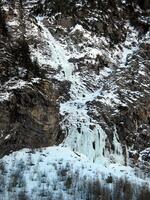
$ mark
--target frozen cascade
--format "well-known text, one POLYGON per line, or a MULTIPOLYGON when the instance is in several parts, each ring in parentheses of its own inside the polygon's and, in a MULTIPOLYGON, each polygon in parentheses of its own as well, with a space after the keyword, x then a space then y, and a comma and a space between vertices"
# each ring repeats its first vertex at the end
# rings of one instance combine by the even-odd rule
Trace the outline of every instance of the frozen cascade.
POLYGON ((60 112, 64 117, 62 124, 62 126, 67 136, 65 140, 62 145, 71 148, 73 151, 81 153, 87 156, 91 161, 101 163, 105 165, 109 164, 111 159, 112 161, 122 164, 124 160, 123 157, 121 145, 117 140, 118 136, 116 131, 114 134, 114 140, 115 152, 109 152, 106 147, 107 136, 105 132, 96 121, 93 120, 87 113, 87 107, 86 103, 95 99, 100 93, 101 89, 94 91, 90 92, 82 82, 80 75, 76 73, 73 73, 74 68, 75 68, 73 64, 68 61, 68 53, 62 46, 52 35, 48 29, 43 25, 42 21, 39 21, 39 24, 42 28, 43 35, 48 44, 51 54, 51 66, 57 69, 61 66, 61 71, 64 72, 65 78, 56 74, 56 78, 63 80, 65 79, 71 81, 71 86, 70 93, 71 99, 67 102, 60 104, 60 112))
POLYGON ((125 159, 124 161, 123 150, 121 144, 119 141, 119 137, 118 136, 116 127, 114 127, 114 134, 113 138, 114 150, 115 157, 118 162, 119 160, 119 163, 124 164, 124 163, 125 159))
POLYGON ((60 45, 58 41, 54 39, 54 38, 48 29, 48 28, 45 27, 42 22, 39 21, 39 25, 42 27, 43 31, 43 35, 46 40, 47 40, 49 47, 51 51, 51 66, 55 68, 56 69, 62 69, 62 73, 63 73, 65 77, 64 79, 70 80, 73 71, 73 67, 75 67, 70 63, 69 62, 67 57, 67 53, 65 49, 60 45))
MULTIPOLYGON (((62 127, 66 130, 67 134, 68 135, 63 144, 63 146, 70 147, 74 151, 81 153, 87 156, 91 161, 102 164, 107 166, 110 162, 116 162, 120 164, 124 164, 124 159, 122 147, 119 141, 118 136, 116 129, 115 130, 113 134, 114 134, 113 141, 114 147, 114 151, 111 150, 111 152, 106 148, 107 136, 105 132, 98 123, 88 116, 87 111, 86 103, 85 102, 83 103, 81 97, 80 101, 67 102, 63 104, 61 104, 60 110, 62 115, 68 114, 67 115, 64 119, 62 127)), ((94 98, 94 93, 93 95, 93 100, 94 98)), ((88 97, 87 100, 88 102, 88 97)))
POLYGON ((127 64, 127 60, 131 58, 133 56, 134 52, 135 52, 139 49, 139 45, 138 42, 139 44, 137 37, 138 39, 138 33, 134 28, 129 25, 129 23, 127 23, 126 26, 127 27, 131 30, 130 31, 128 34, 125 42, 124 45, 121 56, 120 63, 120 67, 122 68, 127 67, 126 62, 127 64), (127 47, 128 45, 128 49, 127 47), (130 45, 131 44, 133 45, 130 45))
MULTIPOLYGON (((64 119, 64 130, 67 126, 68 134, 67 132, 68 135, 63 145, 68 147, 69 146, 72 150, 83 154, 87 156, 90 160, 95 162, 99 161, 100 163, 105 164, 107 163, 108 153, 106 149, 105 148, 105 144, 107 137, 106 133, 103 130, 99 125, 91 121, 90 117, 87 115, 85 106, 82 108, 78 108, 78 104, 77 106, 71 109, 71 106, 69 115, 65 121, 64 119), (90 130, 90 126, 94 128, 90 130), (76 112, 75 109, 75 108, 76 108, 76 112)), ((66 106, 62 105, 61 109, 64 109, 63 112, 65 113, 65 107, 66 106)))

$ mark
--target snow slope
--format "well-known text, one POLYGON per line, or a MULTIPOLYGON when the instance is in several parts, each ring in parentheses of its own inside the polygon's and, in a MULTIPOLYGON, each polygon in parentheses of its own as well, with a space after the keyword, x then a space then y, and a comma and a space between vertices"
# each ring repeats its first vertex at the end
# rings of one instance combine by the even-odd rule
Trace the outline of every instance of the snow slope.
POLYGON ((83 155, 72 152, 69 148, 55 147, 47 147, 49 148, 37 149, 33 150, 29 149, 24 149, 17 152, 13 152, 10 156, 6 156, 0 161, 1 179, 1 183, 0 187, 1 191, 0 199, 3 200, 20 198, 26 197, 26 199, 51 199, 58 200, 56 199, 70 200, 77 199, 75 200, 87 199, 87 194, 92 192, 91 188, 88 189, 89 186, 88 183, 92 184, 96 183, 99 190, 98 182, 112 195, 112 199, 115 200, 115 195, 116 191, 115 184, 118 179, 126 180, 133 184, 134 191, 138 194, 138 187, 146 184, 147 179, 144 180, 135 176, 133 168, 114 165, 111 165, 107 168, 102 165, 96 165, 91 162, 83 155), (112 181, 108 182, 108 178, 112 177, 112 181), (109 188, 111 191, 110 193, 109 188))

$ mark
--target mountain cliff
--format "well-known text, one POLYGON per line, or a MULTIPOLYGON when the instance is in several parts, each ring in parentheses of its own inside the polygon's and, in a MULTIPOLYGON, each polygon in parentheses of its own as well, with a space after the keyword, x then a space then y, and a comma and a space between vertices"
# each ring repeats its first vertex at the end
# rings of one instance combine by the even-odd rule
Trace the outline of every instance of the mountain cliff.
POLYGON ((116 0, 112 1, 108 0, 76 0, 44 0, 38 1, 34 0, 2 0, 0 4, 0 142, 1 146, 0 153, 0 170, 1 174, 0 199, 60 199, 95 200, 106 199, 121 200, 140 199, 147 200, 150 192, 150 69, 149 57, 150 53, 150 34, 149 30, 150 20, 150 4, 149 0, 142 1, 138 0, 130 1, 116 0))

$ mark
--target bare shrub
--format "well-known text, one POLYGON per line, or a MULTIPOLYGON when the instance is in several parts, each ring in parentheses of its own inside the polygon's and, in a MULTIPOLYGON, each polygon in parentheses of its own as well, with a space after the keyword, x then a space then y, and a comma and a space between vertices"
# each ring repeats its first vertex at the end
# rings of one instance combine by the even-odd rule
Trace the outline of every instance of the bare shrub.
POLYGON ((140 190, 139 199, 142 200, 148 200, 150 197, 150 190, 147 185, 144 185, 140 190))

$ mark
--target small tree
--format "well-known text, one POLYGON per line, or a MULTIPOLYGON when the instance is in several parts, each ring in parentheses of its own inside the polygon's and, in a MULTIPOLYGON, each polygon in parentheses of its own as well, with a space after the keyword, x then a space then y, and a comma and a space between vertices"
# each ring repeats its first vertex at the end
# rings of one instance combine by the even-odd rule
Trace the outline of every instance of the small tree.
POLYGON ((5 20, 5 13, 2 7, 2 1, 0 0, 0 34, 4 35, 2 36, 7 36, 8 33, 5 20))

